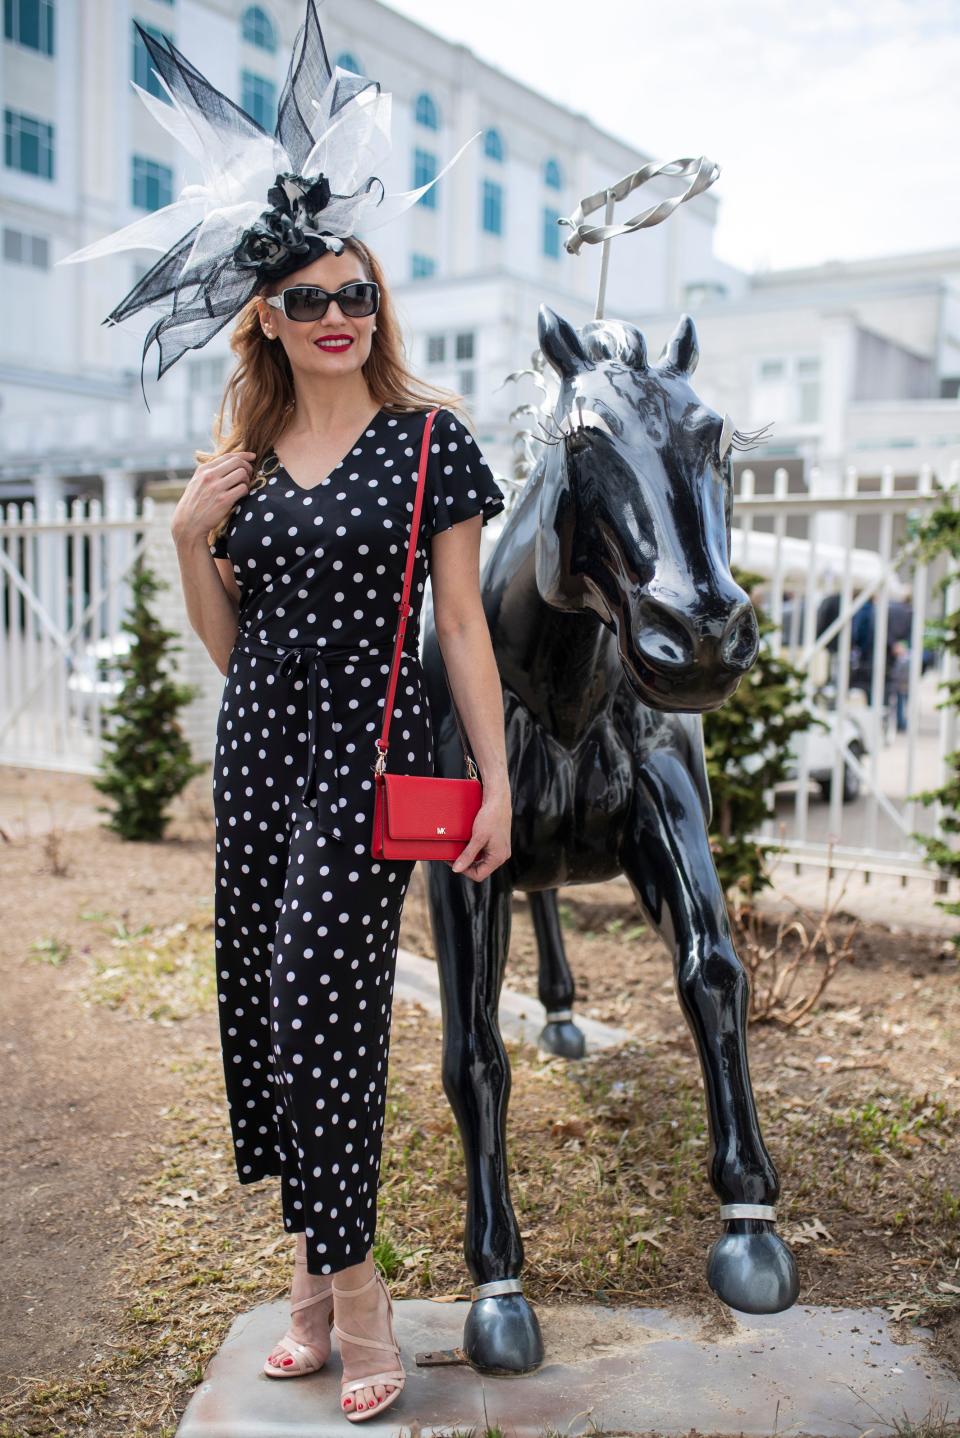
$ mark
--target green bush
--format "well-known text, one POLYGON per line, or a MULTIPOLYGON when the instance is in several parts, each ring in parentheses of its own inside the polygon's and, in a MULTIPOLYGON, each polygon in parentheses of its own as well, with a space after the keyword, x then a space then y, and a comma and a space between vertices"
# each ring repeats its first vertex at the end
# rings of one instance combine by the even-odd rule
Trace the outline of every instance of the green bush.
MULTIPOLYGON (((909 543, 905 552, 914 562, 924 563, 945 555, 950 562, 950 570, 938 584, 938 591, 945 596, 943 617, 929 623, 925 643, 960 657, 960 609, 946 610, 946 588, 956 576, 957 563, 960 559, 960 488, 954 486, 944 490, 939 504, 910 525, 909 543)), ((960 751, 955 751, 944 757, 949 774, 941 787, 911 796, 928 806, 937 802, 942 806, 941 823, 944 837, 933 837, 919 833, 911 835, 924 849, 928 858, 945 876, 960 877, 960 853, 945 836, 960 834, 960 751)), ((960 678, 942 681, 940 688, 945 692, 938 708, 956 708, 960 702, 960 678)), ((938 900, 937 905, 947 913, 960 916, 960 901, 938 900)), ((960 949, 960 933, 953 938, 954 945, 960 949)))
POLYGON ((92 780, 96 788, 114 802, 97 808, 111 815, 107 826, 129 841, 153 841, 162 838, 168 821, 166 808, 205 765, 194 763, 178 719, 179 711, 195 696, 196 688, 175 682, 165 670, 165 659, 183 647, 173 643, 176 633, 161 626, 150 605, 157 591, 166 585, 140 561, 131 575, 132 604, 120 627, 133 637, 129 653, 116 662, 124 683, 115 701, 105 712, 106 725, 99 777, 92 780))
MULTIPOLYGON (((703 723, 708 775, 714 807, 710 836, 715 863, 725 891, 736 888, 751 896, 770 884, 765 860, 777 846, 755 842, 750 838, 773 813, 765 794, 788 776, 790 743, 794 734, 821 722, 811 714, 804 692, 804 677, 800 670, 774 654, 763 640, 775 628, 763 611, 755 607, 761 639, 760 656, 725 705, 704 715, 703 723)), ((759 575, 734 571, 738 583, 749 594, 762 581, 759 575)))

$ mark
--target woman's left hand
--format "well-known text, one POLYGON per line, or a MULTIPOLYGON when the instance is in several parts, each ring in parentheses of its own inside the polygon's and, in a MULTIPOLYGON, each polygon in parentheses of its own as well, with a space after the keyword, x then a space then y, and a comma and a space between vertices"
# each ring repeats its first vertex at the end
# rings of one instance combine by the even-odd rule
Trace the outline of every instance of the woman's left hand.
POLYGON ((456 860, 448 861, 453 872, 465 875, 478 882, 484 879, 509 858, 511 851, 511 832, 512 810, 509 787, 488 794, 485 787, 484 798, 475 818, 470 839, 456 860))

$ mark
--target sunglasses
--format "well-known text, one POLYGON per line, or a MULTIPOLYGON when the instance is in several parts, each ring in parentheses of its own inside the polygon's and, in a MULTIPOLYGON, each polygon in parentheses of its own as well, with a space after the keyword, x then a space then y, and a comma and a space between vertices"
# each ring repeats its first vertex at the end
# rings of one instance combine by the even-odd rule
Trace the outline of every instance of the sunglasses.
POLYGON ((266 297, 267 304, 282 311, 289 320, 307 322, 323 319, 331 300, 336 300, 343 314, 350 317, 362 317, 375 314, 379 307, 379 286, 374 282, 350 282, 335 292, 328 292, 316 286, 298 286, 286 288, 279 295, 266 297))

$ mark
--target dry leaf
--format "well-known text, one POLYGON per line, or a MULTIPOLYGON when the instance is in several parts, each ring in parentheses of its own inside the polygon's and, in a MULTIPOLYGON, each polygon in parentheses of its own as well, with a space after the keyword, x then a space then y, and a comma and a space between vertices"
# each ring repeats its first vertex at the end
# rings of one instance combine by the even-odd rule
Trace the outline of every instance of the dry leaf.
POLYGON ((821 1239, 826 1239, 832 1243, 832 1235, 817 1217, 809 1221, 792 1226, 788 1226, 783 1233, 785 1241, 794 1245, 800 1245, 808 1243, 816 1243, 821 1239))
POLYGON ((583 1120, 577 1119, 557 1120, 551 1124, 551 1135, 555 1137, 570 1137, 583 1138, 586 1134, 586 1126, 583 1120))
POLYGON ((627 1244, 634 1245, 641 1241, 661 1251, 663 1247, 656 1234, 646 1231, 641 1231, 631 1235, 625 1240, 627 1244))

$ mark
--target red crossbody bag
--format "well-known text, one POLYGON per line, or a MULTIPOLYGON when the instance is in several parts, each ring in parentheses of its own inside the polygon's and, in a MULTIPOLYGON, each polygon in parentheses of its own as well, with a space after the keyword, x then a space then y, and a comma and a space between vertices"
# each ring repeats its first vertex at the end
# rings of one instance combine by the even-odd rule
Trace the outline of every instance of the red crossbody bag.
POLYGON ((418 477, 392 664, 388 684, 381 735, 375 740, 378 753, 375 769, 375 799, 371 854, 376 858, 453 860, 459 856, 471 836, 474 820, 482 802, 483 790, 474 762, 470 756, 451 692, 451 702, 463 748, 468 778, 460 779, 412 774, 391 774, 386 771, 388 737, 405 628, 411 609, 409 600, 423 497, 431 429, 436 409, 426 416, 420 457, 418 477))

